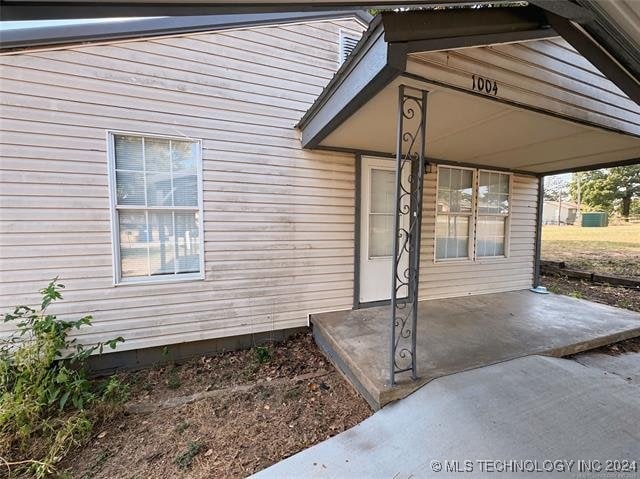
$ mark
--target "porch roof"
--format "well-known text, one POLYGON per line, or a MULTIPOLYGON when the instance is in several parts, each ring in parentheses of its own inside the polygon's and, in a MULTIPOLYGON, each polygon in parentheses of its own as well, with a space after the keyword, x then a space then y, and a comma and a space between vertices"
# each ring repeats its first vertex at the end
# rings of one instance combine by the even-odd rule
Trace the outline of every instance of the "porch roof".
MULTIPOLYGON (((591 64, 585 62, 584 74, 598 79, 598 85, 591 97, 575 86, 579 80, 566 74, 566 84, 553 85, 554 78, 544 78, 545 67, 525 62, 538 84, 531 88, 522 84, 528 77, 483 58, 468 59, 469 52, 490 54, 514 44, 545 39, 556 43, 560 33, 572 45, 578 42, 573 24, 530 6, 478 9, 457 9, 399 12, 386 12, 376 17, 354 51, 299 123, 303 147, 388 155, 396 153, 398 86, 402 84, 429 91, 427 121, 427 156, 435 162, 476 165, 535 174, 545 174, 640 162, 640 85, 621 67, 596 50, 581 52, 591 64), (480 92, 473 88, 473 75, 490 79, 496 90, 480 92), (597 98, 599 87, 603 98, 597 98)), ((510 54, 498 51, 504 60, 510 54)))

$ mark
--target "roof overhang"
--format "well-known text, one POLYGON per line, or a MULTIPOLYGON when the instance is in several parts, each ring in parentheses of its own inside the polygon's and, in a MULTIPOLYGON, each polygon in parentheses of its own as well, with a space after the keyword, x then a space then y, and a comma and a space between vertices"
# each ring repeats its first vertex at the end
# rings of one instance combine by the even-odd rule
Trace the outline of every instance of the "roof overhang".
MULTIPOLYGON (((500 96, 490 97, 472 90, 467 78, 455 71, 444 78, 433 66, 421 61, 421 55, 441 51, 460 50, 483 46, 525 42, 559 36, 545 16, 535 7, 516 8, 462 9, 384 13, 376 18, 351 56, 299 123, 303 147, 392 155, 395 150, 398 85, 403 84, 429 91, 427 155, 433 160, 445 163, 469 164, 540 174, 638 162, 640 157, 640 128, 620 121, 603 121, 597 112, 580 117, 561 105, 550 105, 507 86, 500 96)), ((630 82, 624 88, 640 95, 638 85, 630 82)), ((626 99, 625 108, 640 112, 636 104, 626 99)))
MULTIPOLYGON (((232 2, 225 0, 189 0, 185 1, 171 0, 129 0, 125 2, 116 0, 0 0, 0 6, 3 20, 20 20, 116 17, 186 16, 221 14, 293 12, 347 9, 392 8, 411 6, 474 5, 489 4, 493 6, 512 3, 507 0, 300 0, 239 0, 232 2)), ((617 63, 636 81, 640 80, 640 2, 633 0, 602 1, 598 0, 529 0, 530 4, 535 6, 545 13, 552 13, 578 30, 577 34, 585 44, 591 47, 596 46, 617 63)), ((615 78, 611 78, 619 87, 626 91, 615 78)), ((575 48, 585 54, 575 43, 575 48)), ((590 56, 584 55, 594 63, 590 56)))
POLYGON ((360 10, 322 10, 313 12, 294 12, 229 14, 149 18, 100 23, 89 23, 73 25, 36 27, 0 31, 0 51, 15 50, 29 48, 62 45, 73 43, 100 42, 198 32, 208 32, 256 26, 293 23, 342 18, 355 18, 366 26, 372 18, 368 13, 360 10))

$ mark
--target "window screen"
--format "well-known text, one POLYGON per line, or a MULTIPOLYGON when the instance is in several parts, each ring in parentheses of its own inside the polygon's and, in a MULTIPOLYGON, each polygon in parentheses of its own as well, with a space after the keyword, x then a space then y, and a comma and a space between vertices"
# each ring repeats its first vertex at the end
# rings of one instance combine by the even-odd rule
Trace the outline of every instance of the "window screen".
POLYGON ((200 149, 199 142, 171 139, 113 134, 113 159, 111 163, 114 170, 115 188, 114 222, 117 226, 118 281, 123 281, 148 278, 175 278, 187 275, 201 275, 201 259, 202 251, 201 230, 202 212, 200 206, 200 149))

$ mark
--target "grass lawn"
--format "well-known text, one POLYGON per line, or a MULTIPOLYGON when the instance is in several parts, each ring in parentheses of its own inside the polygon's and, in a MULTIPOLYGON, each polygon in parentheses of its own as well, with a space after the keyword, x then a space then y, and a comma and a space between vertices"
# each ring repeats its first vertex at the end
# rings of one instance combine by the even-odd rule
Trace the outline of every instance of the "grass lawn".
POLYGON ((613 226, 602 228, 585 228, 574 226, 544 226, 542 234, 542 260, 565 261, 570 268, 613 274, 630 277, 640 277, 640 223, 631 225, 613 226))

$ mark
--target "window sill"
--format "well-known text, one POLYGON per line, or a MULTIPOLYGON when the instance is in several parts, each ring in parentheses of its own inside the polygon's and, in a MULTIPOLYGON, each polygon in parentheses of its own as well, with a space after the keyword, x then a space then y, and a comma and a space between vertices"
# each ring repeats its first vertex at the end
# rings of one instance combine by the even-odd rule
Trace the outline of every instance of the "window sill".
POLYGON ((165 284, 180 283, 194 281, 201 281, 205 279, 204 273, 195 273, 193 274, 186 274, 173 277, 150 277, 125 279, 114 283, 115 287, 139 285, 146 285, 165 284))
POLYGON ((436 264, 460 263, 477 264, 484 264, 505 262, 511 258, 508 256, 488 256, 474 259, 470 258, 458 258, 436 259, 432 260, 436 264))
POLYGON ((480 263, 496 263, 503 262, 509 259, 509 257, 507 256, 486 256, 488 257, 484 257, 476 258, 475 262, 480 263))
POLYGON ((474 263, 475 261, 471 258, 443 258, 439 259, 434 259, 434 263, 438 264, 447 263, 474 263))

